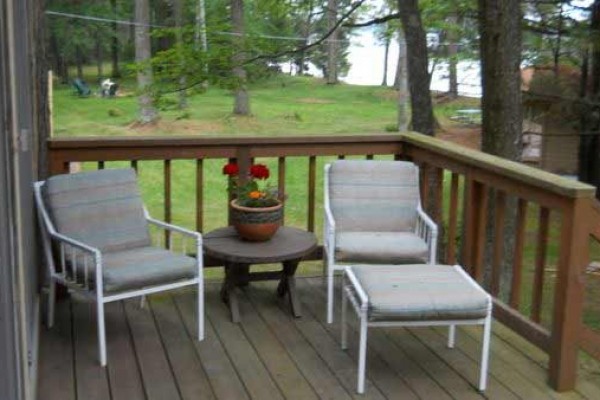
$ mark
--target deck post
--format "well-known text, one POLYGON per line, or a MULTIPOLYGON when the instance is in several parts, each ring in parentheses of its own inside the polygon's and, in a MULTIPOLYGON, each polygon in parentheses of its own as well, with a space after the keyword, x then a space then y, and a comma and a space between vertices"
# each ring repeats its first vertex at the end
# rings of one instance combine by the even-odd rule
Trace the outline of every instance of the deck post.
POLYGON ((582 323, 582 318, 584 294, 584 277, 585 269, 589 261, 589 225, 592 199, 588 197, 579 197, 570 201, 563 214, 563 220, 560 235, 560 245, 554 304, 552 329, 551 336, 549 370, 549 383, 557 392, 572 390, 575 386, 577 374, 577 362, 579 347, 579 340, 582 323))

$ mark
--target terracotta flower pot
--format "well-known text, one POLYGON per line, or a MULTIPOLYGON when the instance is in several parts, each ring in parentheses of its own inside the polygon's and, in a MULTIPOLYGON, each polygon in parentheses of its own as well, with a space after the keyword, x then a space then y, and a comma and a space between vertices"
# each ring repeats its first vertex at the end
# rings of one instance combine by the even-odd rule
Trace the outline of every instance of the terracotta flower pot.
POLYGON ((269 207, 259 208, 246 207, 238 205, 235 199, 230 202, 232 223, 241 238, 250 241, 267 241, 273 236, 281 225, 283 213, 283 203, 279 202, 277 205, 269 207))

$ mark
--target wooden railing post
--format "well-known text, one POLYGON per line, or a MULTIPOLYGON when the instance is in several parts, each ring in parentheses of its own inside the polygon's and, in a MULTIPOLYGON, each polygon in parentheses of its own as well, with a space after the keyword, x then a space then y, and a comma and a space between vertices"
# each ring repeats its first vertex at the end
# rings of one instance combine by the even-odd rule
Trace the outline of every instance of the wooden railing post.
POLYGON ((560 245, 554 304, 554 311, 551 337, 549 369, 549 383, 556 391, 565 391, 574 389, 577 373, 577 356, 579 349, 579 339, 582 322, 582 316, 584 296, 584 277, 585 269, 589 261, 589 223, 592 203, 590 198, 585 197, 573 199, 563 213, 562 224, 560 235, 560 245))

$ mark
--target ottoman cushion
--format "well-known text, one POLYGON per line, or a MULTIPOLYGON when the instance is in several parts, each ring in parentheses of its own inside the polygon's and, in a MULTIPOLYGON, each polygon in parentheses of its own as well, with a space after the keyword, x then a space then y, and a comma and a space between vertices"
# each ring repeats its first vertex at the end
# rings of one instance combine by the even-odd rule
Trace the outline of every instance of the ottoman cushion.
POLYGON ((483 290, 462 274, 459 266, 435 265, 420 265, 358 265, 352 266, 352 270, 369 298, 369 305, 368 316, 370 321, 420 321, 453 320, 486 318, 490 298, 483 290))

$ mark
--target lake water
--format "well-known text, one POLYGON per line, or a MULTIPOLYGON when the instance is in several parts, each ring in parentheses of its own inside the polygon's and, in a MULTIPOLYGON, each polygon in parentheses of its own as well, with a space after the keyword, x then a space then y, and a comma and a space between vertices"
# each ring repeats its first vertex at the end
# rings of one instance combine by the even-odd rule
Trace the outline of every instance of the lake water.
MULTIPOLYGON (((356 30, 356 35, 352 37, 348 56, 351 67, 346 77, 339 78, 344 82, 356 85, 380 85, 383 79, 385 47, 376 40, 372 29, 365 28, 356 30)), ((480 74, 480 66, 479 61, 467 60, 459 62, 457 69, 459 91, 460 95, 472 97, 481 97, 480 74)), ((448 91, 449 84, 448 73, 448 64, 443 61, 435 65, 430 88, 435 91, 448 91)), ((388 64, 387 83, 391 86, 394 80, 398 58, 398 43, 394 40, 388 53, 388 64)), ((322 76, 321 72, 312 65, 309 65, 308 73, 318 77, 322 76)), ((290 64, 281 64, 283 72, 289 72, 290 64)))
MULTIPOLYGON (((371 29, 361 29, 359 35, 352 38, 349 54, 349 61, 352 65, 347 76, 341 79, 347 83, 359 85, 380 85, 383 79, 384 61, 385 50, 383 45, 377 42, 371 29)), ((472 97, 481 97, 480 74, 480 66, 478 61, 467 61, 459 62, 457 70, 459 89, 459 94, 472 97)), ((435 67, 432 77, 431 90, 440 91, 447 91, 449 84, 447 63, 438 63, 435 67)), ((395 40, 390 47, 388 58, 388 68, 387 81, 389 85, 393 84, 398 58, 398 44, 395 40)))

